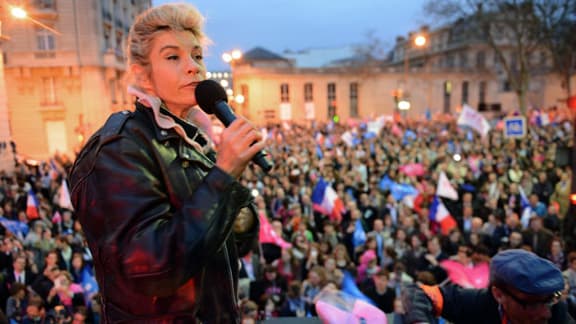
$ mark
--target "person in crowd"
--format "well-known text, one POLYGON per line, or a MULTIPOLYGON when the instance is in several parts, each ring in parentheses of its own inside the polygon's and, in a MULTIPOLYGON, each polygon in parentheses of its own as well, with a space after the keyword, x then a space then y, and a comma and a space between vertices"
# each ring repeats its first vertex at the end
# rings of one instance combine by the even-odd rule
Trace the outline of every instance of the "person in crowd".
POLYGON ((13 263, 12 271, 8 272, 5 278, 6 284, 10 287, 14 283, 18 283, 23 284, 26 286, 31 285, 34 281, 36 276, 30 269, 27 264, 27 259, 25 254, 21 254, 16 256, 13 263))
POLYGON ((448 255, 442 251, 440 243, 440 239, 437 235, 428 240, 427 245, 427 249, 426 253, 422 255, 419 264, 419 268, 417 268, 417 271, 429 271, 434 275, 436 282, 441 283, 446 279, 447 275, 446 271, 441 267, 440 263, 443 261, 448 259, 448 255))
POLYGON ((10 296, 7 301, 6 306, 6 316, 8 320, 20 323, 25 313, 25 305, 26 289, 26 285, 18 282, 12 284, 10 288, 10 296))
POLYGON ((247 300, 240 305, 241 315, 241 324, 256 324, 259 317, 258 316, 258 307, 256 303, 250 300, 247 300))
POLYGON ((564 250, 563 242, 559 237, 554 237, 550 242, 549 252, 546 254, 546 258, 558 267, 562 271, 566 270, 567 264, 567 259, 565 255, 564 250))
POLYGON ((543 227, 543 218, 536 216, 534 216, 530 219, 529 228, 522 232, 523 239, 523 243, 530 247, 536 254, 542 257, 546 257, 550 250, 550 245, 553 235, 550 231, 543 227))
POLYGON ((46 323, 47 319, 46 309, 44 305, 42 300, 38 298, 31 298, 26 308, 26 313, 23 318, 22 321, 23 324, 42 324, 46 323))
POLYGON ((305 305, 304 301, 301 296, 302 286, 300 281, 292 281, 288 286, 287 294, 286 295, 286 299, 279 312, 279 317, 304 317, 305 313, 305 305))
POLYGON ((103 304, 103 321, 208 321, 212 323, 229 323, 241 319, 236 298, 239 256, 251 250, 258 231, 258 222, 250 190, 240 184, 239 179, 254 155, 266 146, 261 133, 244 118, 239 117, 221 132, 217 156, 210 137, 208 116, 196 108, 195 88, 207 77, 202 53, 208 40, 202 29, 203 18, 196 8, 187 4, 164 4, 145 11, 135 19, 128 35, 126 56, 131 78, 129 93, 137 98, 134 111, 113 114, 103 126, 87 142, 76 159, 69 176, 72 203, 94 257, 94 264, 103 304), (233 226, 237 220, 242 226, 233 226))
POLYGON ((307 279, 303 281, 301 293, 302 299, 305 303, 305 309, 306 317, 310 315, 315 316, 316 312, 314 301, 316 297, 320 292, 326 283, 326 277, 324 268, 317 266, 312 269, 308 274, 307 279))
POLYGON ((385 313, 389 314, 393 313, 394 309, 394 302, 396 298, 396 294, 395 289, 389 286, 389 274, 387 270, 381 269, 371 277, 372 284, 367 286, 363 289, 364 294, 371 300, 374 302, 377 307, 385 313))
POLYGON ((272 312, 278 313, 286 298, 287 288, 287 284, 286 279, 279 275, 277 267, 272 265, 266 265, 264 269, 264 273, 262 278, 251 282, 249 292, 250 290, 250 300, 251 300, 257 303, 260 311, 264 311, 269 301, 272 301, 272 312))
POLYGON ((561 324, 573 322, 565 303, 561 301, 561 292, 564 288, 564 279, 561 272, 555 265, 531 252, 515 249, 502 251, 493 257, 490 267, 490 281, 489 288, 483 289, 464 289, 454 285, 435 286, 421 285, 416 285, 406 288, 405 293, 402 298, 405 312, 404 321, 409 324, 420 323, 434 323, 438 315, 455 324, 462 323, 556 323, 561 324))

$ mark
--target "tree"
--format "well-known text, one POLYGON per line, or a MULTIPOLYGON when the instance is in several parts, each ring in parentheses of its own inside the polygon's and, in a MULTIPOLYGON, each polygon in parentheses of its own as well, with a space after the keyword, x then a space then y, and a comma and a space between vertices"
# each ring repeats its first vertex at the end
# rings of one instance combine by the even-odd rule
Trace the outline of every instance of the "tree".
POLYGON ((561 78, 563 85, 566 90, 566 99, 571 98, 571 78, 576 72, 576 1, 572 0, 542 0, 535 3, 536 13, 540 20, 540 30, 542 43, 546 46, 552 58, 553 65, 553 69, 561 78))
POLYGON ((434 17, 449 21, 461 20, 470 21, 470 25, 475 27, 466 29, 469 37, 485 41, 493 50, 499 64, 498 69, 505 73, 507 81, 517 97, 519 110, 522 114, 526 114, 528 92, 532 73, 537 70, 538 64, 532 59, 535 52, 542 47, 539 30, 540 26, 540 18, 537 16, 533 1, 519 0, 429 0, 425 6, 425 10, 434 17))
POLYGON ((366 33, 365 37, 366 37, 365 41, 355 46, 354 50, 355 54, 351 63, 351 66, 359 70, 361 75, 366 77, 378 72, 385 58, 386 50, 384 42, 377 36, 375 30, 371 30, 366 33))

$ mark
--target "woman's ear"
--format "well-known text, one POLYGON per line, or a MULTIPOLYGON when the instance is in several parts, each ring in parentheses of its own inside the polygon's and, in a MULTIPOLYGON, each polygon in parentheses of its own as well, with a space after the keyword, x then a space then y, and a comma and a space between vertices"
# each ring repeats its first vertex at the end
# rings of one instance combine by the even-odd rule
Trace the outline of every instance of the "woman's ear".
POLYGON ((130 72, 134 78, 134 80, 137 86, 143 89, 150 89, 152 88, 148 72, 144 66, 137 64, 131 64, 130 67, 130 72))

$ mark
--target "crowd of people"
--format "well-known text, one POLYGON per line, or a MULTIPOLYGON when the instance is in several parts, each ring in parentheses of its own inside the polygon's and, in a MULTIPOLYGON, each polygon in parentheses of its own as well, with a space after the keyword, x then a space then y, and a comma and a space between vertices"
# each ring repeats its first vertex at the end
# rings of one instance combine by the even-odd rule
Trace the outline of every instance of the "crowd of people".
MULTIPOLYGON (((560 163, 559 153, 573 146, 573 124, 560 118, 542 126, 531 117, 526 137, 506 139, 496 123, 485 138, 447 118, 442 120, 388 121, 376 133, 363 121, 344 123, 279 124, 264 128, 269 151, 277 167, 268 175, 253 165, 241 177, 242 184, 251 189, 263 228, 273 230, 276 240, 260 241, 249 254, 241 258, 239 300, 244 323, 280 316, 316 317, 315 303, 326 290, 340 290, 369 301, 387 314, 391 323, 401 323, 402 305, 400 298, 404 285, 416 282, 439 284, 452 280, 442 261, 452 260, 471 268, 486 261, 502 249, 519 248, 529 250, 553 262, 565 274, 566 288, 564 295, 574 316, 576 304, 576 221, 570 210, 572 169, 570 163, 560 163), (320 209, 315 191, 320 183, 326 183, 334 190, 342 208, 329 211, 320 209), (445 174, 458 194, 457 200, 436 196, 440 174, 445 174), (439 198, 456 224, 446 230, 433 215, 439 198), (416 189, 400 198, 394 188, 383 184, 383 178, 392 183, 416 189), (411 175, 404 167, 411 164, 422 165, 424 172, 411 175), (342 137, 345 132, 353 141, 342 137)), ((0 307, 6 318, 15 323, 98 323, 100 311, 91 255, 73 209, 62 204, 63 184, 73 160, 57 155, 51 160, 36 164, 22 162, 13 175, 2 171, 0 189, 1 244, 0 251, 0 307), (31 201, 37 212, 30 211, 31 201)))

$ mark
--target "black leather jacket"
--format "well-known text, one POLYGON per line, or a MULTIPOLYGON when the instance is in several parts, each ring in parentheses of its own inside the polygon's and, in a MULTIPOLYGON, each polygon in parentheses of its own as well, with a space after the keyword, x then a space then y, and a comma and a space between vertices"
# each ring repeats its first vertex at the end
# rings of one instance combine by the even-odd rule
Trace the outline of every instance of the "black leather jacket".
MULTIPOLYGON (((93 256, 97 280, 103 297, 103 318, 106 323, 195 323, 239 323, 236 293, 239 266, 238 255, 248 251, 257 237, 258 229, 257 217, 252 228, 240 234, 232 232, 234 221, 242 207, 253 208, 250 191, 214 165, 213 160, 195 149, 172 129, 161 129, 156 124, 152 109, 137 104, 137 110, 113 114, 102 128, 94 134, 79 154, 70 175, 71 198, 93 256)), ((185 128, 190 138, 195 138, 196 127, 189 125, 185 128)))

